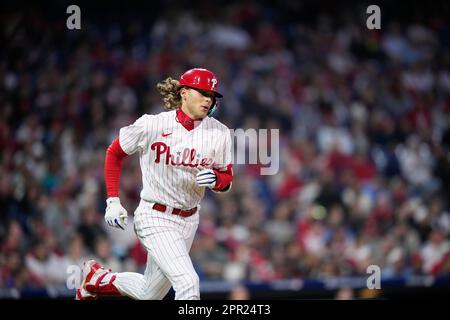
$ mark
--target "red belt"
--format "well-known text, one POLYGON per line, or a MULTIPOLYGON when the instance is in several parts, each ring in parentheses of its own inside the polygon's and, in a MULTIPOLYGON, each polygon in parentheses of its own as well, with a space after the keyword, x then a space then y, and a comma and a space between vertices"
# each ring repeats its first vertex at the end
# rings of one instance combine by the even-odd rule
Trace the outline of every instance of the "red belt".
MULTIPOLYGON (((183 210, 175 208, 173 209, 171 213, 175 215, 178 215, 183 217, 187 217, 191 216, 197 212, 197 207, 187 210, 183 210)), ((155 203, 152 208, 155 210, 162 212, 165 212, 168 206, 157 203, 155 203)))

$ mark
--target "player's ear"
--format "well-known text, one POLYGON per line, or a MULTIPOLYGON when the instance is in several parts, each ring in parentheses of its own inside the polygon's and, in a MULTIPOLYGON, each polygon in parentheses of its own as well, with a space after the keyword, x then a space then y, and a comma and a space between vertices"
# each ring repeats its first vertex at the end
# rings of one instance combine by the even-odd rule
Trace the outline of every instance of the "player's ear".
POLYGON ((180 94, 183 101, 184 100, 186 99, 187 89, 186 87, 182 87, 180 90, 180 94))

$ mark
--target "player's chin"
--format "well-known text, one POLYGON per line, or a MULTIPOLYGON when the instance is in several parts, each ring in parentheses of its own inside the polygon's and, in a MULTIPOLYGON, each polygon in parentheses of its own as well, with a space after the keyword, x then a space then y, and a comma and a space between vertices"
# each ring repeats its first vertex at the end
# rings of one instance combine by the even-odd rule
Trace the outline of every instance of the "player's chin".
POLYGON ((207 107, 201 106, 199 111, 203 117, 206 116, 209 110, 209 107, 207 107))

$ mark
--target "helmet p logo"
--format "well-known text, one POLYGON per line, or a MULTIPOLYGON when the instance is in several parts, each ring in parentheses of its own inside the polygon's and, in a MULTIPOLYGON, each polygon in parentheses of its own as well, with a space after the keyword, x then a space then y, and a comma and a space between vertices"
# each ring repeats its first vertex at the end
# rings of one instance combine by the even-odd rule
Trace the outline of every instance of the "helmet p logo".
POLYGON ((214 89, 217 83, 217 79, 214 78, 210 81, 212 81, 212 88, 210 89, 214 89))

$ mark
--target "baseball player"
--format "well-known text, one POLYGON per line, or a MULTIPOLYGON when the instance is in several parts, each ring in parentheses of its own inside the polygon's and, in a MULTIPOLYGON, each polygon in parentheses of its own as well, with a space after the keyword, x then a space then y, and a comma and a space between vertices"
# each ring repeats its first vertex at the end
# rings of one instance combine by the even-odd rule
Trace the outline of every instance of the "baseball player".
POLYGON ((193 266, 189 253, 199 221, 200 202, 207 187, 216 192, 225 192, 231 188, 233 176, 231 164, 231 137, 228 128, 217 120, 211 117, 218 105, 218 98, 223 97, 217 90, 219 83, 214 73, 206 69, 197 68, 186 71, 178 81, 169 77, 156 86, 163 97, 165 107, 168 111, 155 115, 145 114, 130 125, 120 129, 119 135, 107 149, 104 170, 107 193, 105 220, 112 227, 124 229, 127 224, 127 211, 122 207, 119 197, 119 182, 123 157, 139 152, 143 188, 140 194, 141 200, 134 213, 134 227, 137 237, 148 252, 147 265, 144 274, 128 272, 115 273, 102 267, 98 262, 91 260, 84 263, 81 287, 76 292, 76 300, 95 299, 103 295, 116 296, 121 295, 136 299, 163 299, 172 285, 177 300, 200 300, 199 278, 193 266))

